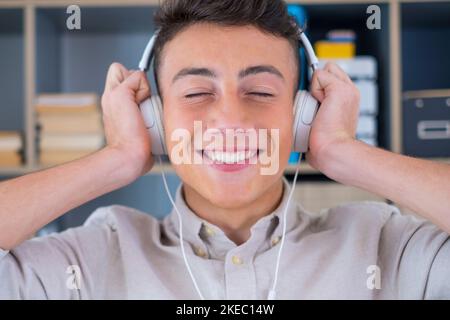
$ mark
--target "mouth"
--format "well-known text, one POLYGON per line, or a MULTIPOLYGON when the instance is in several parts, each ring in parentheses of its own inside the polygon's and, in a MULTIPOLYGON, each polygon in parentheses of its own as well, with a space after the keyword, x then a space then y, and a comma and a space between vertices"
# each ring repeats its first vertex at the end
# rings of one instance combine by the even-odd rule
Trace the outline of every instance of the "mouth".
POLYGON ((200 150, 196 151, 199 152, 207 164, 218 170, 226 172, 238 171, 244 169, 248 167, 252 164, 256 164, 258 157, 261 152, 261 149, 253 149, 251 150, 223 151, 224 150, 200 150))
POLYGON ((203 156, 207 158, 213 162, 219 163, 230 164, 244 163, 249 160, 253 158, 259 154, 259 150, 253 150, 231 151, 203 150, 203 156))

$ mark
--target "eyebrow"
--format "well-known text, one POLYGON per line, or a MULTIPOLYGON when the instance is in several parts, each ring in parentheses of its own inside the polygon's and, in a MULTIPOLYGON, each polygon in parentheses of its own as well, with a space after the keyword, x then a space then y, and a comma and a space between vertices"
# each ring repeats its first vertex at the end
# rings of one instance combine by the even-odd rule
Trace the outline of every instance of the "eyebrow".
MULTIPOLYGON (((284 77, 278 69, 273 66, 269 65, 258 65, 256 66, 252 66, 240 71, 238 74, 238 78, 241 79, 251 75, 255 75, 261 73, 269 73, 274 75, 278 77, 284 81, 284 77)), ((173 83, 178 80, 186 76, 193 75, 202 76, 212 78, 216 78, 217 74, 213 70, 206 68, 183 68, 173 77, 172 82, 173 83)))
POLYGON ((186 76, 191 75, 195 75, 213 78, 217 77, 216 73, 213 71, 207 68, 184 68, 177 73, 172 80, 172 83, 186 76))
POLYGON ((245 69, 239 72, 238 77, 241 79, 248 76, 253 75, 260 73, 269 73, 274 75, 278 77, 284 81, 284 78, 282 74, 278 69, 273 66, 269 65, 259 65, 255 66, 252 66, 245 69))

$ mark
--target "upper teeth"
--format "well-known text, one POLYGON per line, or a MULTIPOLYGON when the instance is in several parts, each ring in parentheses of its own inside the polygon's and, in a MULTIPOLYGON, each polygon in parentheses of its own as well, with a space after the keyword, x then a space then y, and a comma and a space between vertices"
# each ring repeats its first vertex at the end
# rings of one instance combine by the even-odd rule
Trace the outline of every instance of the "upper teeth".
POLYGON ((243 161, 251 158, 255 156, 257 152, 256 150, 250 151, 225 152, 221 151, 211 151, 205 150, 204 152, 206 156, 215 162, 220 162, 228 164, 243 162, 243 161))

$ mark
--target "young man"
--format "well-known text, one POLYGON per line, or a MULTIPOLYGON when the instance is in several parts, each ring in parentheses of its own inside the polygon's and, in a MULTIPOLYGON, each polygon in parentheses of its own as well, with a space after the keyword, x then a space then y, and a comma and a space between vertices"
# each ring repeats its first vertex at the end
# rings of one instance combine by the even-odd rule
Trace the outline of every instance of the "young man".
MULTIPOLYGON (((283 212, 290 186, 281 178, 292 146, 293 102, 298 80, 297 32, 286 12, 285 4, 279 0, 166 0, 157 18, 161 30, 157 44, 156 61, 159 88, 164 104, 164 123, 169 154, 174 147, 170 134, 180 127, 193 134, 193 121, 202 121, 204 129, 279 129, 279 170, 274 175, 261 175, 259 163, 234 171, 226 170, 226 165, 204 164, 178 164, 173 166, 183 182, 176 194, 176 206, 182 216, 186 255, 200 293, 207 299, 265 299, 272 288, 278 251, 282 238, 283 212)), ((97 209, 84 226, 47 237, 25 241, 36 230, 73 208, 94 198, 130 183, 152 168, 151 144, 137 105, 151 94, 145 75, 141 72, 127 70, 119 64, 113 64, 108 73, 102 104, 107 146, 96 153, 76 161, 0 183, 0 290, 0 298, 104 298, 195 299, 200 297, 186 268, 180 250, 180 236, 175 212, 160 222, 131 208, 113 206, 97 209), (73 270, 77 279, 75 285, 67 280, 73 270)), ((395 207, 382 203, 357 203, 333 208, 321 216, 311 216, 294 202, 287 208, 287 227, 276 289, 278 299, 325 298, 391 299, 400 298, 450 298, 450 244, 448 240, 450 229, 450 168, 446 165, 406 157, 368 146, 354 139, 359 103, 358 91, 344 72, 334 64, 328 64, 324 70, 317 70, 312 80, 312 93, 321 103, 310 137, 309 163, 334 180, 368 190, 410 208, 433 223, 402 216, 395 207)), ((196 150, 204 158, 219 150, 196 150)))

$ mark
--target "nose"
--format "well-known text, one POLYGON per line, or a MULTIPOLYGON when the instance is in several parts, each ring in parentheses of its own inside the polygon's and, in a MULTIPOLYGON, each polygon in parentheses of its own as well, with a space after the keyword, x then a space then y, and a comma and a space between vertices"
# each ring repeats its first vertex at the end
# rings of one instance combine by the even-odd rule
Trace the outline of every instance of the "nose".
POLYGON ((215 104, 208 120, 208 128, 218 129, 222 131, 226 129, 255 129, 255 121, 252 117, 249 109, 234 90, 229 90, 223 94, 215 104))

